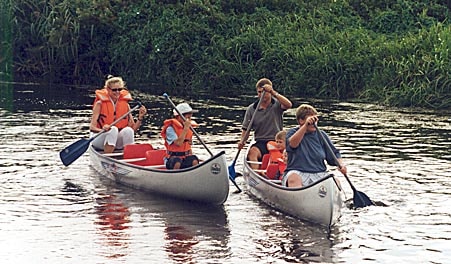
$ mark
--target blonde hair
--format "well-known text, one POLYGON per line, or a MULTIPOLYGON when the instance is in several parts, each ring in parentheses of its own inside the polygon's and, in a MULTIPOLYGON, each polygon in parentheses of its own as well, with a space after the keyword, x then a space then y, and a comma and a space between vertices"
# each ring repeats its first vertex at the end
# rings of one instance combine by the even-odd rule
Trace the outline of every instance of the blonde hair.
POLYGON ((276 140, 285 140, 286 138, 286 133, 288 133, 284 130, 282 130, 278 132, 275 137, 276 140))
POLYGON ((263 87, 264 85, 268 84, 272 86, 272 82, 268 79, 267 78, 263 78, 259 80, 256 84, 256 89, 260 88, 258 87, 263 87))
POLYGON ((123 80, 122 77, 116 77, 112 75, 108 75, 106 80, 105 83, 105 88, 111 88, 112 83, 113 84, 120 83, 121 85, 121 87, 125 88, 126 84, 123 80))
POLYGON ((312 106, 307 104, 301 104, 296 110, 296 118, 297 120, 301 119, 303 120, 308 116, 313 115, 317 115, 318 113, 316 109, 312 106))

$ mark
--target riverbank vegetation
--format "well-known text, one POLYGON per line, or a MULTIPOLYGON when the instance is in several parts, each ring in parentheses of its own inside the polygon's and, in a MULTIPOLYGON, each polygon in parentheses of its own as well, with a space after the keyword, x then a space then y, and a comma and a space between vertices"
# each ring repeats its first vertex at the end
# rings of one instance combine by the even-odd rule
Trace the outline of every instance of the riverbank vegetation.
POLYGON ((297 96, 366 100, 396 106, 417 106, 448 109, 451 105, 451 44, 450 3, 446 0, 372 0, 368 1, 348 0, 317 0, 313 1, 279 0, 184 1, 168 0, 157 1, 81 0, 40 1, 36 0, 1 0, 1 27, 0 76, 3 80, 44 79, 54 82, 86 84, 100 84, 104 75, 110 73, 123 76, 130 84, 151 83, 168 87, 171 93, 190 93, 229 94, 254 93, 254 84, 261 76, 272 79, 277 90, 297 96))

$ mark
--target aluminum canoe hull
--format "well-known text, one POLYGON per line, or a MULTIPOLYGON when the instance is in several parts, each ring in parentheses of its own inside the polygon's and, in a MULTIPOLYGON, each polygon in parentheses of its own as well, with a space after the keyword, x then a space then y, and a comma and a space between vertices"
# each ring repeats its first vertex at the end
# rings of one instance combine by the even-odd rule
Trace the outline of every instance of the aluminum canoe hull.
POLYGON ((134 188, 148 192, 160 194, 164 196, 203 203, 221 205, 226 201, 229 192, 228 169, 226 162, 225 152, 223 151, 202 162, 198 165, 187 169, 174 170, 158 169, 154 166, 150 167, 135 165, 106 156, 95 150, 91 145, 89 149, 91 166, 100 174, 118 183, 134 188))
POLYGON ((284 213, 303 220, 324 226, 330 227, 337 223, 341 214, 341 210, 344 205, 343 198, 343 192, 336 180, 332 174, 315 183, 312 185, 300 188, 290 188, 282 186, 275 181, 271 181, 252 170, 249 165, 245 161, 244 166, 243 176, 246 182, 247 188, 249 193, 268 205, 284 213))

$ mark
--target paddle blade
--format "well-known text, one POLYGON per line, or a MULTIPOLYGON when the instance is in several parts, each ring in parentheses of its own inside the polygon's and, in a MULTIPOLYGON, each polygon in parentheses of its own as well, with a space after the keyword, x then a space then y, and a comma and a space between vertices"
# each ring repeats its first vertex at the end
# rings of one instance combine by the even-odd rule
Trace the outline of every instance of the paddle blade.
POLYGON ((232 181, 235 180, 236 176, 235 166, 235 162, 234 162, 230 165, 229 165, 228 169, 229 177, 232 181))
POLYGON ((91 140, 81 139, 76 142, 70 145, 64 149, 60 152, 60 158, 62 162, 65 166, 68 166, 85 153, 89 146, 91 140))
POLYGON ((359 191, 355 191, 354 194, 353 201, 355 209, 356 208, 360 208, 372 205, 375 205, 365 193, 359 191))

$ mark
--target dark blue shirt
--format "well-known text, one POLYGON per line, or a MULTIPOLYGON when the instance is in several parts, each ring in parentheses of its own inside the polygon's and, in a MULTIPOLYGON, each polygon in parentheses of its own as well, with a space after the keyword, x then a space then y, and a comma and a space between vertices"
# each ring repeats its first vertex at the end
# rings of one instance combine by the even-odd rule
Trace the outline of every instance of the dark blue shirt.
MULTIPOLYGON (((329 155, 317 131, 310 133, 306 133, 303 138, 298 147, 292 149, 289 144, 289 138, 300 128, 298 127, 292 128, 288 130, 286 138, 286 149, 288 156, 288 161, 286 171, 293 170, 298 170, 302 172, 314 173, 325 172, 327 169, 325 162, 325 159, 329 165, 337 166, 336 165, 333 157, 329 155)), ((326 133, 322 131, 323 134, 334 153, 337 158, 341 158, 340 152, 335 147, 326 133)))

